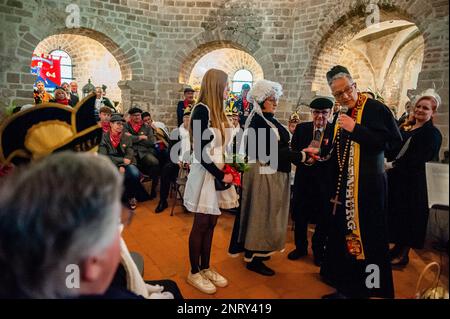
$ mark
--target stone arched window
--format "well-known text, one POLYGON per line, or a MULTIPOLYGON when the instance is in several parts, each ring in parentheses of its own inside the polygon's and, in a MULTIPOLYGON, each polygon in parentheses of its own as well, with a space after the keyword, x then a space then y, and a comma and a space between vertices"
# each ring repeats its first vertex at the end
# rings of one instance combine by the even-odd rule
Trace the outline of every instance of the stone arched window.
POLYGON ((246 83, 252 86, 253 82, 253 76, 252 74, 249 70, 245 69, 240 69, 234 74, 232 82, 232 92, 235 93, 241 93, 242 86, 246 83))
POLYGON ((50 52, 51 56, 59 56, 60 58, 61 74, 61 84, 65 82, 69 83, 74 80, 73 75, 73 68, 72 59, 66 51, 58 49, 50 52))

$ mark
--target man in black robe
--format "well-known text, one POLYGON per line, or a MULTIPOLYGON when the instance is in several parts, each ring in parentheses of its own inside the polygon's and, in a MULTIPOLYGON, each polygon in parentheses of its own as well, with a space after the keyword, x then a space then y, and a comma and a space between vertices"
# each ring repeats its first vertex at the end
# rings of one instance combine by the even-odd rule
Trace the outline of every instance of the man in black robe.
MULTIPOLYGON (((312 238, 312 247, 315 264, 319 266, 323 258, 325 242, 327 234, 328 221, 330 213, 330 208, 329 195, 331 182, 329 168, 330 161, 312 163, 312 161, 308 161, 301 163, 299 159, 293 162, 296 166, 296 171, 293 189, 292 216, 295 223, 295 242, 296 248, 287 255, 290 260, 295 260, 308 254, 308 247, 307 232, 308 222, 314 222, 316 226, 314 234, 312 238)), ((302 123, 297 125, 291 141, 291 147, 293 151, 300 151, 309 146, 321 149, 319 154, 328 154, 332 143, 334 123, 328 123, 328 119, 331 114, 334 102, 327 98, 319 97, 313 100, 310 104, 312 115, 312 121, 302 123)))
POLYGON ((392 271, 389 258, 386 219, 387 186, 384 168, 384 152, 401 141, 401 136, 391 112, 385 105, 358 92, 349 71, 344 66, 335 66, 326 75, 333 95, 342 107, 335 129, 334 147, 330 158, 332 169, 333 191, 331 195, 331 220, 325 257, 320 271, 324 281, 338 289, 336 293, 322 297, 324 298, 367 298, 371 297, 394 298, 392 271))

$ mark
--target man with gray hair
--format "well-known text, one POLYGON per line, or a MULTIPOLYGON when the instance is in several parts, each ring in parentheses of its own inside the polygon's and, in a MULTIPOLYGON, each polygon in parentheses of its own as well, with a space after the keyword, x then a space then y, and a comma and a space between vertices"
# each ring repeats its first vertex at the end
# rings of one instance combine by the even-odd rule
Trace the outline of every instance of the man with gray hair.
POLYGON ((85 295, 102 295, 109 287, 120 260, 120 237, 119 226, 121 211, 122 177, 108 158, 90 153, 63 152, 51 155, 26 167, 19 167, 11 176, 5 177, 0 188, 0 298, 67 298, 85 295))
POLYGON ((339 65, 334 67, 326 74, 328 83, 337 102, 342 106, 334 132, 334 146, 331 152, 332 194, 330 194, 331 210, 331 220, 325 256, 321 269, 321 274, 325 280, 337 289, 337 293, 325 296, 322 298, 367 298, 371 297, 394 298, 392 272, 388 252, 388 242, 386 224, 386 200, 387 196, 386 179, 384 168, 384 151, 401 141, 401 136, 391 112, 387 106, 358 92, 356 84, 345 67, 339 65))

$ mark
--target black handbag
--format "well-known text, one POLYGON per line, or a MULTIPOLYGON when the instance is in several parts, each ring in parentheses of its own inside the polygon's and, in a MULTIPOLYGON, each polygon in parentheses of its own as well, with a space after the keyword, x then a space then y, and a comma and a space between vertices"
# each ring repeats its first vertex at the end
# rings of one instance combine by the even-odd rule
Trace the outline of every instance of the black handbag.
POLYGON ((222 181, 216 178, 214 179, 215 183, 215 187, 216 191, 222 191, 226 190, 230 188, 232 184, 227 184, 222 181))

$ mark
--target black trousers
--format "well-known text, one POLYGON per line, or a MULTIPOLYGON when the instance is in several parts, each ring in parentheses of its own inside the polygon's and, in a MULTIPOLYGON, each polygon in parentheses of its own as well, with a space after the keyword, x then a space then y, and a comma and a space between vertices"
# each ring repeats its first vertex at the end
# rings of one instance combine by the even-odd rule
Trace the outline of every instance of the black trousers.
POLYGON ((160 201, 166 201, 168 197, 170 189, 170 183, 176 181, 179 171, 179 165, 169 161, 163 166, 161 174, 160 198, 160 201))
MULTIPOLYGON (((309 218, 303 214, 294 220, 295 224, 294 237, 296 248, 299 250, 306 250, 308 247, 307 233, 308 231, 309 218)), ((312 237, 312 248, 314 255, 320 256, 319 255, 323 256, 325 250, 325 246, 328 230, 327 223, 321 220, 316 222, 316 225, 314 233, 312 237)))
POLYGON ((308 246, 307 231, 308 233, 308 223, 316 224, 314 235, 312 237, 312 249, 315 256, 322 257, 325 250, 325 245, 328 233, 330 216, 332 207, 329 198, 329 190, 322 184, 315 183, 314 180, 310 180, 308 187, 302 188, 298 188, 294 186, 294 190, 292 205, 293 209, 292 214, 295 225, 294 237, 297 250, 307 250, 308 246))

